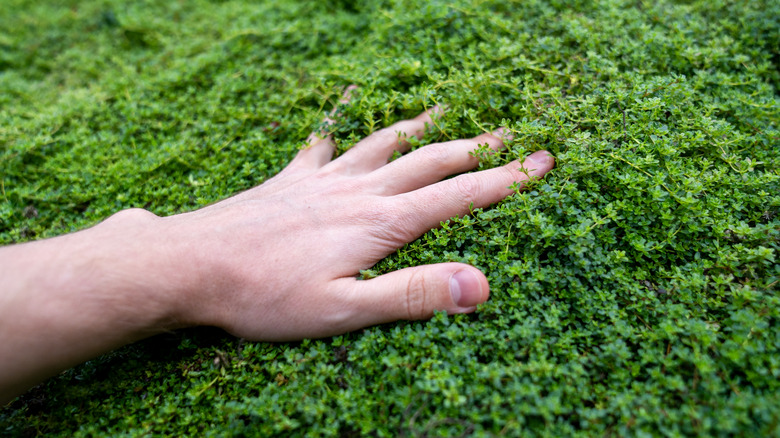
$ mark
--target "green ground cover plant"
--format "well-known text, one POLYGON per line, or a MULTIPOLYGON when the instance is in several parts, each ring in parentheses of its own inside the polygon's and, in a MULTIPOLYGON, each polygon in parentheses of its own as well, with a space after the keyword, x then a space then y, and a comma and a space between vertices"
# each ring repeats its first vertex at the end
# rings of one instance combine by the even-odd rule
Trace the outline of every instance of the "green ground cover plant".
POLYGON ((505 125, 515 134, 505 153, 483 156, 483 167, 494 166, 545 148, 555 154, 558 165, 544 180, 491 207, 448 221, 363 273, 367 277, 426 262, 461 261, 483 269, 492 285, 492 296, 474 315, 437 315, 430 321, 387 324, 333 338, 282 344, 244 342, 212 328, 186 330, 134 344, 65 372, 0 409, 0 434, 12 436, 181 435, 344 436, 656 436, 780 436, 780 134, 778 130, 780 74, 780 3, 773 1, 472 0, 266 1, 5 1, 0 9, 0 245, 49 237, 85 228, 126 207, 144 207, 161 216, 195 209, 262 182, 282 169, 348 83, 360 86, 334 129, 341 152, 371 132, 438 103, 450 108, 421 144, 471 136, 505 125))

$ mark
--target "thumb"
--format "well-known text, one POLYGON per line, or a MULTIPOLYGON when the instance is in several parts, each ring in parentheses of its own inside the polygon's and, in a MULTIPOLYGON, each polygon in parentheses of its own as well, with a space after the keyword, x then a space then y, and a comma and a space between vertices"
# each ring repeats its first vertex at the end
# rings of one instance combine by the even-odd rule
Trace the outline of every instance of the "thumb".
POLYGON ((353 292, 350 296, 351 303, 362 317, 360 322, 365 326, 403 319, 414 320, 431 318, 435 310, 444 310, 451 314, 472 312, 476 309, 476 305, 487 300, 489 293, 489 286, 486 277, 477 269, 469 265, 458 263, 444 263, 407 268, 386 274, 373 279, 353 282, 353 292))

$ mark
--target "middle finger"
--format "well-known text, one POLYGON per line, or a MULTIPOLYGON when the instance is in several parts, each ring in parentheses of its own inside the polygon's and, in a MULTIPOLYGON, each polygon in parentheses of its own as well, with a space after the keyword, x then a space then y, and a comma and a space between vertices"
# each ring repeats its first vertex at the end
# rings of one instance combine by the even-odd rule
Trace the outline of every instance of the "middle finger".
POLYGON ((376 188, 381 195, 394 195, 411 191, 437 182, 450 175, 467 171, 475 168, 479 163, 479 158, 471 154, 481 145, 487 145, 491 150, 496 151, 505 147, 502 138, 504 130, 500 128, 492 133, 486 133, 470 139, 464 139, 429 145, 416 150, 396 160, 366 176, 366 186, 376 188))

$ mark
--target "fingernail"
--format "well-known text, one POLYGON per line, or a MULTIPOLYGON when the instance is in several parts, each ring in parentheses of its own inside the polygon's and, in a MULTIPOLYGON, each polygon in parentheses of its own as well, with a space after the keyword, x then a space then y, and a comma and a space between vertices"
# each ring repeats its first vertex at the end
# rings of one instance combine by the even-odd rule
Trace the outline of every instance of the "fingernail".
POLYGON ((482 302, 482 287, 480 279, 471 270, 460 270, 453 274, 450 279, 450 290, 453 301, 460 307, 472 307, 482 302))
MULTIPOLYGON (((551 155, 546 150, 542 150, 533 153, 526 158, 524 162, 530 162, 535 163, 539 165, 546 165, 550 163, 553 159, 551 155)), ((523 166, 526 167, 528 166, 523 166)))

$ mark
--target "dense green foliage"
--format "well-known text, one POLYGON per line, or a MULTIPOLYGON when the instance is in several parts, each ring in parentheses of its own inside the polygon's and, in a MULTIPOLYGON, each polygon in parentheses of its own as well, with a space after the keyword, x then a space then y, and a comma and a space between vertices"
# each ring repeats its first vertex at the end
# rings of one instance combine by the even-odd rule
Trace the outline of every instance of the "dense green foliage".
POLYGON ((448 221, 363 274, 369 277, 410 265, 458 260, 482 268, 492 284, 492 298, 474 314, 379 326, 331 339, 280 345, 244 342, 210 329, 189 330, 140 342, 64 373, 0 410, 0 434, 139 435, 261 434, 329 436, 588 435, 780 435, 780 144, 778 128, 780 77, 780 3, 773 1, 581 1, 434 0, 211 2, 30 1, 6 0, 0 10, 0 244, 62 234, 91 225, 121 208, 137 206, 165 215, 197 208, 263 181, 281 169, 348 83, 361 85, 335 132, 342 150, 372 131, 442 102, 450 109, 425 142, 472 136, 504 124, 516 134, 507 152, 484 158, 490 167, 543 148, 553 152, 559 165, 546 179, 488 209, 448 221))

